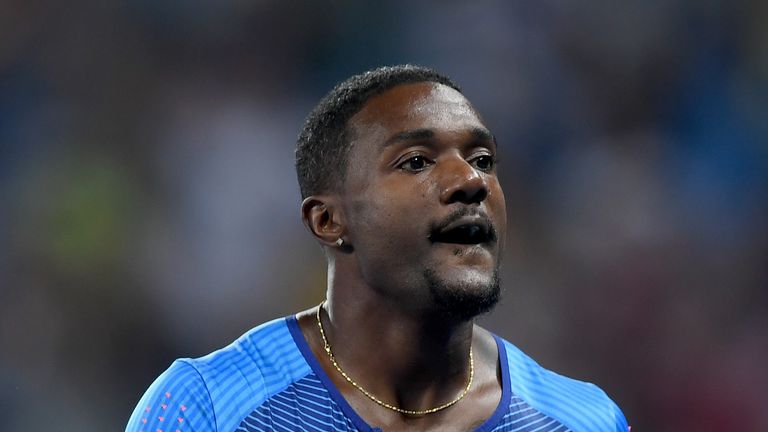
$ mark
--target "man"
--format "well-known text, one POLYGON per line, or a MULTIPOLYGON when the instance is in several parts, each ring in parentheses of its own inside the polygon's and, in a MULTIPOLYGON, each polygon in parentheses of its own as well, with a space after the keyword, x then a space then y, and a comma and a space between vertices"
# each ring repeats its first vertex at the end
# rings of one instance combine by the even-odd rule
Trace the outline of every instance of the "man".
POLYGON ((296 166, 303 199, 301 210, 303 222, 325 251, 328 263, 327 300, 317 307, 258 326, 227 347, 202 358, 178 360, 150 386, 128 423, 129 432, 309 430, 530 431, 627 431, 626 421, 618 407, 597 386, 572 380, 543 369, 514 346, 474 324, 473 318, 491 309, 499 297, 498 267, 506 229, 505 199, 496 175, 496 140, 454 82, 432 70, 408 65, 378 69, 350 78, 331 91, 310 114, 297 143, 296 166))

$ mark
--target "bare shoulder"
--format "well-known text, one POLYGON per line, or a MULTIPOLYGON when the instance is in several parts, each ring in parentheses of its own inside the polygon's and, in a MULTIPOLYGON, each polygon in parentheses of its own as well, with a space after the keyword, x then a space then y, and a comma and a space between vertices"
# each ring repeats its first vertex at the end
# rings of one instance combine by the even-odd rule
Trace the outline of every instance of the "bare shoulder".
POLYGON ((298 323, 301 330, 305 337, 309 339, 308 336, 313 334, 316 329, 316 315, 318 306, 313 307, 299 312, 294 315, 298 323))
POLYGON ((473 347, 476 367, 478 372, 478 381, 484 385, 489 392, 495 396, 500 396, 501 384, 501 369, 499 353, 499 348, 492 333, 476 324, 473 330, 473 347))
POLYGON ((314 321, 315 319, 318 306, 314 306, 314 307, 298 312, 295 315, 296 319, 301 323, 303 321, 314 321))
POLYGON ((491 332, 476 324, 475 323, 473 330, 473 345, 479 354, 482 354, 485 358, 496 359, 498 358, 498 348, 495 337, 491 332))
POLYGON ((316 317, 318 306, 313 307, 299 312, 294 315, 298 323, 300 329, 306 341, 315 355, 316 356, 322 353, 318 349, 318 347, 322 347, 322 341, 321 343, 317 324, 316 317))

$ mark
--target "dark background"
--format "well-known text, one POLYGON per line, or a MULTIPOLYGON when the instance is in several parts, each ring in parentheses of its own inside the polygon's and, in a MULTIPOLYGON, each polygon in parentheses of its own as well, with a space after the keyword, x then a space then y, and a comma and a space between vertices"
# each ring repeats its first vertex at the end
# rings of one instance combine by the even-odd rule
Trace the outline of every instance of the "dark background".
POLYGON ((324 257, 300 224, 298 189, 292 163, 295 138, 305 115, 328 89, 349 75, 381 65, 409 62, 435 67, 458 80, 501 142, 501 176, 507 195, 510 230, 503 274, 505 299, 484 324, 509 339, 548 368, 601 385, 623 409, 635 431, 768 431, 768 80, 767 1, 461 1, 321 2, 167 0, 46 2, 10 0, 0 6, 0 431, 120 431, 145 388, 175 357, 199 356, 226 344, 257 323, 318 304, 324 294, 324 257))

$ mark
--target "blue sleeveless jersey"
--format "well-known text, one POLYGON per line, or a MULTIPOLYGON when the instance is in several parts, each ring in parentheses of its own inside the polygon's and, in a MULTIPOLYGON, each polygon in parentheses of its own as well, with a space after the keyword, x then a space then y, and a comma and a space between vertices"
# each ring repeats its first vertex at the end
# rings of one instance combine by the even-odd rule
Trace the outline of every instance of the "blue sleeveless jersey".
MULTIPOLYGON (((181 359, 176 361, 151 385, 138 404, 127 425, 126 432, 337 431, 381 431, 376 426, 367 424, 344 399, 314 357, 300 330, 296 318, 292 316, 266 323, 253 329, 225 348, 198 359, 181 359)), ((502 398, 494 413, 476 431, 581 432, 625 432, 629 429, 622 412, 597 386, 567 378, 545 369, 508 342, 496 336, 502 368, 502 398)))

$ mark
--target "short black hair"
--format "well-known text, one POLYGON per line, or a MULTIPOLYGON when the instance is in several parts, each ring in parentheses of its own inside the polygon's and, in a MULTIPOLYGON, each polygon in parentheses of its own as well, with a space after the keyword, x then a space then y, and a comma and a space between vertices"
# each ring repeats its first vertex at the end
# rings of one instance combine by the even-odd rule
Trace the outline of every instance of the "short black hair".
POLYGON ((357 113, 370 98, 398 85, 422 82, 434 82, 448 86, 460 92, 459 86, 446 76, 430 68, 407 64, 382 67, 353 76, 340 83, 325 96, 321 100, 309 114, 299 135, 295 155, 295 165, 302 198, 339 189, 346 176, 347 161, 350 145, 347 127, 348 120, 357 113))

